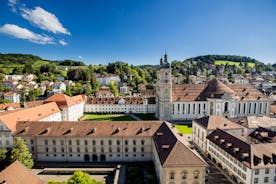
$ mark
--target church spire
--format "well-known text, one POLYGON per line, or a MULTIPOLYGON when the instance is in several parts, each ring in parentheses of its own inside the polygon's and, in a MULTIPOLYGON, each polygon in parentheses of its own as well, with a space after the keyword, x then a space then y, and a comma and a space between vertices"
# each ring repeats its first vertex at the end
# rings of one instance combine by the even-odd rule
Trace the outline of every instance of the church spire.
POLYGON ((165 51, 164 60, 165 65, 167 63, 168 63, 167 55, 165 51))

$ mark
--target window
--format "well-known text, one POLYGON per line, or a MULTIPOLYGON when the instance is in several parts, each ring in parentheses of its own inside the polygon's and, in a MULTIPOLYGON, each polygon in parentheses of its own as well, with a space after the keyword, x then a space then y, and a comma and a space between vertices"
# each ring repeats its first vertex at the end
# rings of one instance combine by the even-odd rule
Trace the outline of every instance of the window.
POLYGON ((45 145, 48 145, 48 140, 45 140, 45 145))
POLYGON ((69 152, 72 152, 72 148, 69 148, 69 152))
POLYGON ((128 152, 128 148, 125 148, 125 152, 128 152))
POLYGON ((128 145, 128 140, 125 140, 125 145, 128 145))
POLYGON ((56 145, 56 141, 54 140, 52 141, 53 145, 56 145))
POLYGON ((274 176, 274 182, 276 182, 276 176, 274 176))
POLYGON ((175 179, 175 174, 176 173, 172 172, 170 174, 170 179, 173 179, 171 180, 175 179))
POLYGON ((136 148, 134 146, 133 151, 134 152, 136 152, 136 148))
POLYGON ((56 152, 56 148, 54 146, 53 151, 54 152, 56 152))
POLYGON ((144 148, 142 146, 141 151, 142 152, 144 152, 144 148))
POLYGON ((186 170, 181 173, 182 177, 183 180, 187 179, 187 171, 186 170))
POLYGON ((94 139, 92 142, 93 145, 96 145, 96 141, 94 139))
POLYGON ((112 145, 112 140, 107 141, 109 142, 109 145, 112 145))
POLYGON ((104 143, 102 139, 100 143, 101 143, 102 146, 104 143))
POLYGON ((88 145, 88 141, 86 139, 84 142, 85 145, 88 145))
POLYGON ((117 145, 120 145, 120 140, 117 140, 117 145))
POLYGON ((62 140, 60 141, 61 145, 64 145, 64 140, 62 140))
POLYGON ((199 171, 197 170, 195 171, 194 172, 194 179, 198 179, 199 177, 199 171))
POLYGON ((133 145, 136 145, 136 140, 133 140, 133 145))
POLYGON ((265 169, 265 174, 269 174, 270 169, 268 168, 265 169))
POLYGON ((62 146, 61 151, 62 152, 64 152, 64 148, 62 146))
POLYGON ((118 146, 117 151, 118 152, 120 152, 120 148, 118 146))
POLYGON ((31 138, 30 142, 32 145, 34 143, 32 139, 31 138))
POLYGON ((144 145, 145 141, 143 140, 141 140, 141 145, 144 145))
POLYGON ((68 142, 69 145, 72 145, 72 141, 70 139, 68 142))
POLYGON ((259 169, 256 169, 255 171, 255 175, 259 175, 259 169))
POLYGON ((47 153, 49 151, 48 147, 46 147, 45 150, 47 153))
POLYGON ((270 178, 266 177, 264 179, 264 183, 268 183, 268 179, 270 178))
POLYGON ((80 145, 80 140, 76 140, 77 145, 80 145))

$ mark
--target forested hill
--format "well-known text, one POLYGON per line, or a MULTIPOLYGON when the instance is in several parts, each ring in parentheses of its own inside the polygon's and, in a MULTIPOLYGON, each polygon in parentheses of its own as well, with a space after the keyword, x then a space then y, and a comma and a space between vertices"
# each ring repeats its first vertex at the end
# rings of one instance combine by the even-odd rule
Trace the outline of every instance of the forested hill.
POLYGON ((192 61, 201 62, 201 61, 205 63, 211 64, 215 64, 215 61, 224 61, 241 62, 260 63, 258 64, 263 63, 253 58, 248 57, 244 56, 228 55, 202 55, 204 56, 199 56, 190 58, 185 60, 186 61, 192 61))
POLYGON ((43 59, 38 56, 33 55, 29 54, 17 54, 13 53, 7 54, 1 54, 0 52, 0 64, 7 64, 11 65, 16 64, 24 64, 28 63, 32 64, 38 61, 52 62, 58 64, 58 65, 69 66, 85 66, 85 65, 82 61, 66 60, 55 61, 51 60, 47 60, 43 59))

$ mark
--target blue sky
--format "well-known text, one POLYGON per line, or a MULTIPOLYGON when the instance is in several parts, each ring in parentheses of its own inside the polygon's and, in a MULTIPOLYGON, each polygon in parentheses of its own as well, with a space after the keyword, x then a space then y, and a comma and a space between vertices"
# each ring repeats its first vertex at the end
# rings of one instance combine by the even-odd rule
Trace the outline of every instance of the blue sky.
POLYGON ((158 64, 160 56, 167 51, 170 60, 183 60, 190 57, 208 54, 225 54, 249 56, 260 60, 266 63, 276 63, 276 1, 272 0, 157 0, 81 0, 77 1, 69 0, 53 0, 49 1, 41 0, 0 0, 0 53, 27 53, 37 55, 43 58, 56 60, 67 59, 81 60, 88 64, 106 64, 113 61, 124 61, 134 65, 143 64, 158 64))

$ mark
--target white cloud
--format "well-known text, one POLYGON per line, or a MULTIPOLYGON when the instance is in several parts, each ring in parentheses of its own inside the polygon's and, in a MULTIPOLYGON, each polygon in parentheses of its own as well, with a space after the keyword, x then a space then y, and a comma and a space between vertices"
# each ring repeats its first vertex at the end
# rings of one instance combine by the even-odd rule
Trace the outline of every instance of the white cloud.
POLYGON ((15 12, 17 11, 17 0, 8 0, 8 5, 14 13, 15 12))
POLYGON ((69 44, 67 42, 63 40, 59 40, 59 43, 64 46, 67 45, 69 44))
POLYGON ((78 56, 79 59, 82 59, 82 56, 78 56))
POLYGON ((23 28, 13 24, 5 24, 4 26, 0 27, 0 33, 1 33, 12 36, 16 38, 27 40, 34 43, 41 44, 55 44, 53 38, 46 35, 37 34, 25 28, 23 28))
POLYGON ((65 28, 63 26, 60 22, 58 18, 53 14, 47 11, 40 7, 35 7, 32 11, 32 9, 25 8, 21 8, 22 12, 21 14, 23 18, 24 18, 29 21, 29 22, 42 29, 56 34, 59 33, 70 35, 70 32, 65 28))

